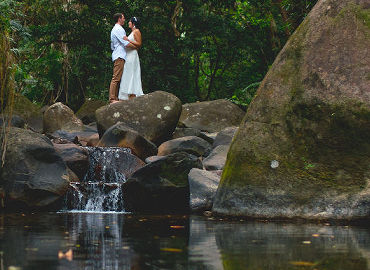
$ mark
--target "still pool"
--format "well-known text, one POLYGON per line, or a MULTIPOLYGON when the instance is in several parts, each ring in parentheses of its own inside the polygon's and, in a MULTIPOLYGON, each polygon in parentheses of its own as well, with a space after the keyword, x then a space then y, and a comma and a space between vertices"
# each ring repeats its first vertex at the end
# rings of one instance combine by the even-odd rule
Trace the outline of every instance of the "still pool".
POLYGON ((298 269, 355 270, 370 269, 370 226, 362 225, 353 226, 324 223, 293 223, 258 221, 222 220, 200 216, 143 216, 113 213, 77 213, 0 214, 0 270, 31 269, 100 269, 190 269, 194 270, 221 269, 229 270, 240 269, 298 269))

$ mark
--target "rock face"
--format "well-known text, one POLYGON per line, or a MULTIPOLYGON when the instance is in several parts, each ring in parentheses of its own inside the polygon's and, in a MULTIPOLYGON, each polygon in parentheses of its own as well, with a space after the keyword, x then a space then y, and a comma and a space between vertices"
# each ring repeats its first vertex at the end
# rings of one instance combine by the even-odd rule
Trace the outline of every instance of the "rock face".
POLYGON ((193 128, 212 133, 213 132, 218 132, 229 126, 239 126, 239 125, 245 114, 246 113, 236 105, 229 101, 224 99, 209 101, 192 103, 188 104, 184 104, 181 115, 179 121, 187 127, 193 128))
POLYGON ((291 218, 298 217, 317 219, 331 218, 344 219, 366 218, 370 217, 370 185, 369 181, 370 169, 370 66, 366 59, 370 59, 370 25, 369 21, 370 6, 368 1, 335 0, 320 0, 289 40, 278 56, 259 88, 232 143, 212 211, 222 214, 272 218, 281 217, 291 218))
POLYGON ((189 171, 193 168, 201 168, 201 161, 196 157, 187 153, 179 152, 167 156, 161 159, 152 162, 135 172, 123 185, 123 195, 125 202, 125 211, 146 212, 158 213, 173 212, 183 212, 189 210, 189 188, 188 177, 189 171))
POLYGON ((143 137, 138 133, 119 122, 118 123, 109 128, 104 134, 97 146, 104 147, 119 147, 130 148, 133 154, 140 158, 140 159, 144 160, 148 157, 156 155, 158 150, 154 144, 143 137))
POLYGON ((177 97, 169 93, 161 91, 157 91, 152 93, 135 98, 131 100, 123 101, 101 107, 96 112, 96 116, 99 135, 101 137, 107 129, 115 124, 119 121, 136 131, 150 141, 158 145, 167 139, 171 138, 172 134, 176 127, 182 109, 181 102, 177 97))
POLYGON ((46 137, 40 134, 27 130, 16 128, 12 128, 9 132, 4 166, 1 171, 0 185, 4 191, 5 195, 5 208, 33 208, 47 207, 59 199, 66 192, 69 185, 67 169, 60 155, 57 154, 50 140, 46 137))
POLYGON ((43 120, 44 130, 45 133, 52 133, 57 130, 74 131, 82 131, 84 127, 82 121, 76 117, 73 111, 69 107, 59 102, 52 105, 45 111, 43 120))

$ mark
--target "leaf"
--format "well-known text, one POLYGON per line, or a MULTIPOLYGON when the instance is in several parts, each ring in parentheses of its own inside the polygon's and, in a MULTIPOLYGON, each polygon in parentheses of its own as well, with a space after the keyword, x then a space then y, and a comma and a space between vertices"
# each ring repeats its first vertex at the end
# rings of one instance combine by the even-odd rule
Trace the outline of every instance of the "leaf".
POLYGON ((292 261, 289 263, 295 266, 314 266, 317 264, 315 263, 304 261, 292 261))
POLYGON ((161 251, 172 252, 179 253, 183 251, 182 249, 172 248, 162 248, 160 249, 161 251))

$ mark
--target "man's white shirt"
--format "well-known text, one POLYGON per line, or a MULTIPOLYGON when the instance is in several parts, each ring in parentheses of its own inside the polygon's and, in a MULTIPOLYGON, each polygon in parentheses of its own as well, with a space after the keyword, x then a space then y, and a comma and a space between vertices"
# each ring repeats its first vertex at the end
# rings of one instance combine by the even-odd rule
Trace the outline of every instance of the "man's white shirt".
POLYGON ((122 38, 127 35, 124 29, 121 25, 117 23, 113 28, 111 32, 111 48, 113 52, 112 53, 112 61, 114 61, 119 58, 126 60, 126 52, 125 47, 130 43, 122 38))

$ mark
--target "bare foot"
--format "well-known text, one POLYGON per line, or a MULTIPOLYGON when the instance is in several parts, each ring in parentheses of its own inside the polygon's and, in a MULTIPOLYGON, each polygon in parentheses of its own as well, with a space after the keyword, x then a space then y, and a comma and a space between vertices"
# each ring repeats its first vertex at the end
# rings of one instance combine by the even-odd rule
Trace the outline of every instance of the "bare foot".
POLYGON ((111 104, 119 102, 119 100, 111 100, 110 103, 111 104))
POLYGON ((134 94, 129 94, 129 99, 132 99, 136 97, 136 95, 134 94))

